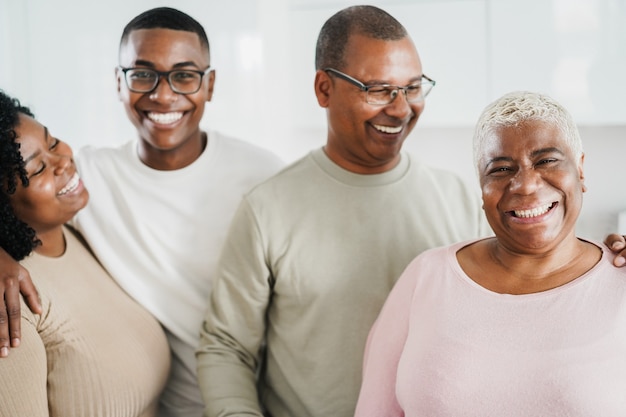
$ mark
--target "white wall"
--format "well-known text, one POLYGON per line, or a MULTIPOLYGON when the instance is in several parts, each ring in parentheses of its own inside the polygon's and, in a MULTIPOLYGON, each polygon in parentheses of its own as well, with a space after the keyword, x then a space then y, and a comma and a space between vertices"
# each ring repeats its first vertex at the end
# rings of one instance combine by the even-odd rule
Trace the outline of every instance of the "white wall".
MULTIPOLYGON (((114 75, 119 37, 126 22, 145 9, 169 4, 196 17, 207 29, 212 49, 212 64, 217 70, 216 92, 202 122, 203 127, 219 130, 268 147, 290 162, 325 141, 325 113, 318 107, 313 93, 314 45, 320 27, 336 10, 356 2, 336 0, 180 0, 173 2, 142 0, 20 0, 0 0, 0 87, 32 107, 41 122, 76 148, 85 144, 112 145, 122 143, 135 135, 116 96, 114 75)), ((626 193, 616 180, 626 153, 626 45, 626 0, 380 0, 369 3, 383 7, 404 23, 415 41, 426 73, 437 81, 418 126, 406 146, 411 152, 427 156, 429 163, 457 171, 474 183, 470 144, 472 127, 484 105, 498 96, 513 89, 529 89, 549 93, 568 107, 580 125, 587 154, 587 181, 590 186, 580 224, 581 235, 598 239, 617 228, 617 212, 626 209, 626 193)))

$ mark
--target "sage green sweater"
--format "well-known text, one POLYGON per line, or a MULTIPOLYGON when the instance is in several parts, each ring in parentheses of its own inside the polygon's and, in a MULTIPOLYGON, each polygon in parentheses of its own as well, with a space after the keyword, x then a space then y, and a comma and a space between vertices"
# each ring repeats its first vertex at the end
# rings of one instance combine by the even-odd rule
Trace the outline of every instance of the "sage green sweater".
POLYGON ((261 407, 265 407, 273 417, 352 417, 360 387, 363 350, 369 330, 394 283, 411 260, 426 249, 488 234, 478 197, 455 174, 426 167, 404 153, 398 166, 385 174, 359 175, 344 170, 332 163, 320 148, 258 186, 245 196, 235 215, 218 265, 214 287, 201 333, 201 343, 198 353, 199 380, 206 406, 205 416, 261 415, 261 407))

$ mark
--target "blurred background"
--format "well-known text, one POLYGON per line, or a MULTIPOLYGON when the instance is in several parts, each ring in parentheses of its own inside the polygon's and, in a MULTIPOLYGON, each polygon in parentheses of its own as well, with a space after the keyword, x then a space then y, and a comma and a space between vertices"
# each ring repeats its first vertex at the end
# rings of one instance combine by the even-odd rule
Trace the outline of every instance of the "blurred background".
MULTIPOLYGON (((208 105, 201 125, 267 147, 289 162, 324 144, 326 136, 325 112, 317 106, 313 90, 315 41, 323 22, 341 8, 361 2, 334 0, 179 0, 170 2, 150 0, 0 0, 0 88, 22 100, 50 130, 76 148, 85 145, 114 146, 125 142, 136 135, 117 97, 114 72, 120 35, 126 23, 142 11, 157 6, 171 6, 188 13, 205 26, 212 47, 211 65, 217 70, 215 94, 208 105)), ((581 130, 586 154, 585 160, 587 191, 578 231, 581 236, 600 240, 609 232, 626 233, 626 188, 624 184, 626 143, 626 0, 377 0, 369 3, 387 10, 407 27, 421 55, 424 72, 437 81, 417 126, 404 147, 428 163, 458 172, 479 192, 471 157, 471 140, 474 124, 484 106, 507 91, 525 89, 551 94, 571 111, 581 130)))

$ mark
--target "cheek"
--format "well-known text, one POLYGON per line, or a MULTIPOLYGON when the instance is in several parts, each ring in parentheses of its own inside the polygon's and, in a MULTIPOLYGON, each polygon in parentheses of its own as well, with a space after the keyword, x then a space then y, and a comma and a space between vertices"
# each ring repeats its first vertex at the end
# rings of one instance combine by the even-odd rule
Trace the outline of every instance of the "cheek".
POLYGON ((10 202, 14 212, 17 217, 21 220, 27 223, 31 223, 31 217, 30 213, 34 211, 37 206, 36 201, 34 201, 27 195, 15 193, 11 198, 10 202))
POLYGON ((120 94, 120 100, 123 104, 128 114, 138 113, 138 110, 135 108, 138 102, 143 96, 143 94, 134 93, 129 91, 125 89, 120 94))
POLYGON ((422 103, 411 103, 410 105, 413 112, 415 116, 414 119, 417 119, 425 109, 425 101, 420 102, 422 103))
POLYGON ((33 180, 32 178, 27 188, 23 188, 15 194, 16 200, 20 205, 26 208, 31 209, 51 204, 51 200, 56 200, 56 186, 53 176, 49 175, 46 175, 37 177, 33 180))
POLYGON ((485 182, 481 184, 481 188, 483 205, 483 210, 487 212, 491 210, 491 211, 496 210, 497 207, 502 195, 502 191, 496 185, 491 182, 485 182))

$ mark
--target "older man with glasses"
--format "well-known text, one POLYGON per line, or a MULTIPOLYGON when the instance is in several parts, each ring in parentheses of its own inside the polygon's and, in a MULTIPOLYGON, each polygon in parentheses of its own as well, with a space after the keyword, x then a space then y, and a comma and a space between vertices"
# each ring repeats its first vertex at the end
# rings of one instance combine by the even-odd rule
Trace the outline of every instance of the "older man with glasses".
POLYGON ((414 103, 422 101, 429 94, 436 82, 424 74, 422 74, 421 79, 403 87, 386 84, 379 84, 367 85, 360 81, 340 71, 333 68, 325 68, 324 71, 328 72, 354 85, 366 93, 365 98, 367 103, 375 105, 387 105, 394 101, 400 90, 404 93, 407 102, 414 103))
POLYGON ((392 286, 410 260, 425 249, 489 233, 482 215, 478 197, 454 174, 427 167, 400 149, 425 107, 425 98, 436 83, 424 74, 417 50, 404 27, 388 13, 371 6, 356 6, 342 10, 328 20, 321 30, 317 45, 315 91, 319 104, 327 110, 328 130, 325 147, 317 149, 248 193, 235 215, 216 273, 211 300, 203 327, 198 359, 200 384, 207 406, 206 416, 245 415, 283 417, 293 416, 352 417, 361 381, 361 361, 368 332, 392 286))

